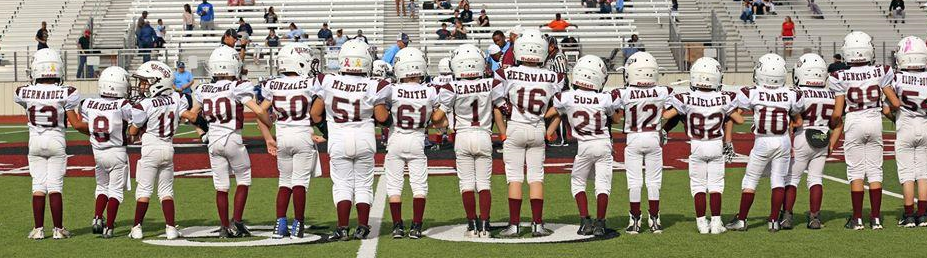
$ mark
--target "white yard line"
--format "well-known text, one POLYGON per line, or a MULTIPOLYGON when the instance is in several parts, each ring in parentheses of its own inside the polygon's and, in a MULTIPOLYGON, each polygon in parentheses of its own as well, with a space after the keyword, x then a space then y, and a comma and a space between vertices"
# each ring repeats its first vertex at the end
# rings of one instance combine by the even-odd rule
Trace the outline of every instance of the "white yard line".
MULTIPOLYGON (((850 182, 844 179, 838 178, 831 176, 827 175, 823 175, 822 177, 829 180, 849 185, 851 183, 850 182)), ((883 188, 882 193, 883 191, 883 194, 901 199, 903 199, 903 195, 888 191, 883 188)), ((869 189, 868 185, 863 187, 868 190, 869 189)))
POLYGON ((18 130, 16 131, 4 132, 0 132, 0 135, 15 134, 29 132, 29 130, 18 130))
POLYGON ((357 253, 357 257, 362 258, 371 258, 376 257, 377 247, 379 239, 379 234, 386 203, 386 178, 381 177, 377 184, 374 196, 374 202, 372 206, 369 221, 371 228, 371 230, 368 238, 361 241, 361 244, 357 253))

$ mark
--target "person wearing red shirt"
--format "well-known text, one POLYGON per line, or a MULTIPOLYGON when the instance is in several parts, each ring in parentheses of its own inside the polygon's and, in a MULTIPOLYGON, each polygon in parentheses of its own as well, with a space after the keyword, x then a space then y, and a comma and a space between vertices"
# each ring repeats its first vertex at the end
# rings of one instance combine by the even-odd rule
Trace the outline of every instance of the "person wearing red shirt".
POLYGON ((782 25, 781 37, 783 42, 784 48, 784 57, 790 57, 792 50, 792 42, 794 39, 795 24, 793 22, 790 16, 787 16, 784 21, 782 25))
POLYGON ((562 19, 560 13, 556 13, 555 15, 555 19, 552 21, 546 24, 540 26, 538 27, 542 27, 546 26, 555 32, 563 32, 567 29, 566 28, 571 26, 577 28, 578 28, 578 26, 570 23, 562 19))

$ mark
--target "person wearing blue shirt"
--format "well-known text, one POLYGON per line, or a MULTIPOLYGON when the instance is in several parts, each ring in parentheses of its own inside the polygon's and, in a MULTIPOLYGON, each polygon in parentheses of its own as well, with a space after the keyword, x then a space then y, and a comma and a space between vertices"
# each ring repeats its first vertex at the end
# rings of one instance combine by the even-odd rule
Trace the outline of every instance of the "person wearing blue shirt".
POLYGON ((323 41, 327 40, 330 37, 332 37, 332 32, 329 28, 327 23, 323 23, 322 27, 318 32, 317 34, 318 40, 323 41))
POLYGON ((151 50, 149 49, 154 47, 154 45, 156 34, 155 30, 151 27, 149 22, 145 21, 145 23, 138 32, 138 36, 137 43, 138 48, 143 49, 138 51, 141 53, 143 58, 143 62, 147 62, 151 59, 150 54, 151 50))
POLYGON ((383 56, 382 60, 391 65, 395 65, 395 55, 402 49, 406 47, 409 43, 409 37, 405 33, 401 33, 397 40, 397 44, 392 46, 384 52, 384 56, 383 56))
POLYGON ((486 62, 490 64, 490 71, 494 72, 501 68, 502 51, 497 44, 490 44, 487 50, 486 62))
POLYGON ((201 30, 215 30, 214 15, 214 9, 212 4, 208 3, 208 0, 203 0, 201 4, 198 5, 196 13, 202 18, 200 18, 201 30))
POLYGON ((174 74, 174 82, 175 89, 183 94, 188 95, 192 94, 192 87, 194 83, 193 80, 193 74, 189 71, 185 70, 185 63, 181 62, 178 62, 177 69, 174 74))

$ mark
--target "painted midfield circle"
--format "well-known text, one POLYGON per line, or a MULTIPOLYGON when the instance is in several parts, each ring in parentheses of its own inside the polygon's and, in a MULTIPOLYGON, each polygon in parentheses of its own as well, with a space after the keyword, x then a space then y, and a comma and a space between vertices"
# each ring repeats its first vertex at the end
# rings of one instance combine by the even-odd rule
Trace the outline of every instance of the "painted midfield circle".
MULTIPOLYGON (((321 240, 321 236, 310 234, 306 234, 305 238, 297 239, 292 239, 288 238, 280 239, 271 239, 273 226, 253 226, 249 227, 254 237, 263 239, 244 241, 217 241, 213 242, 193 241, 197 238, 218 238, 218 227, 212 226, 196 226, 180 228, 183 238, 172 240, 161 239, 157 240, 144 240, 143 242, 148 244, 164 246, 182 246, 205 247, 244 247, 267 246, 273 246, 299 244, 305 244, 321 240)), ((159 238, 164 238, 164 235, 160 235, 159 238)))
MULTIPOLYGON (((460 242, 490 243, 505 244, 538 243, 552 243, 563 242, 584 241, 589 240, 594 238, 594 236, 583 236, 575 234, 579 230, 579 225, 549 223, 544 226, 554 231, 552 235, 544 237, 530 237, 530 223, 521 223, 524 238, 470 238, 465 236, 467 224, 440 226, 427 229, 423 234, 430 238, 447 241, 460 242)), ((493 224, 492 227, 504 227, 504 224, 493 224)))

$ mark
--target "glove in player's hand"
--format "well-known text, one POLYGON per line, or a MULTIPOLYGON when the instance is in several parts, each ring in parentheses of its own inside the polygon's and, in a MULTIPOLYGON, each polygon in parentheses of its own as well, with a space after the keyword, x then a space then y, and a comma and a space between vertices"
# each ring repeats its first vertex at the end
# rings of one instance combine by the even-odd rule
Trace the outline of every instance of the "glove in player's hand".
POLYGON ((735 152, 733 144, 729 142, 725 142, 727 143, 724 143, 723 152, 725 163, 731 163, 736 153, 735 152))

